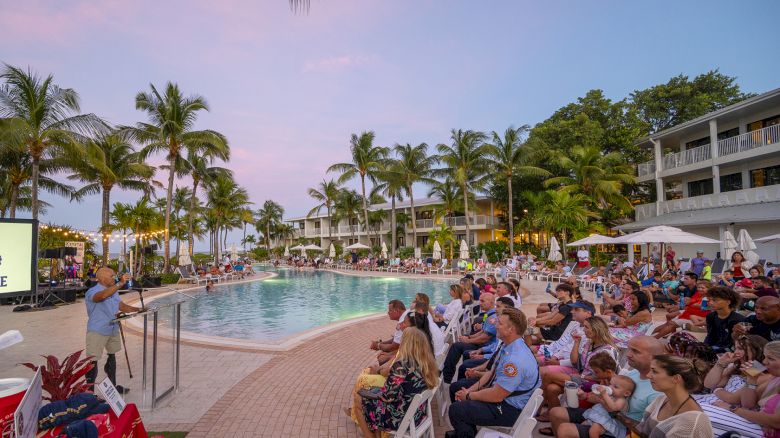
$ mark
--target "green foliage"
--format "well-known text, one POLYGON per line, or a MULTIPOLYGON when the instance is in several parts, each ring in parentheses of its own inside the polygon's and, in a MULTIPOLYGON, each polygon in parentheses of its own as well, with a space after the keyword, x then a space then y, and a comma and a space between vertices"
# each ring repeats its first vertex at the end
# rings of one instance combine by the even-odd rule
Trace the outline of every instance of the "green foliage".
POLYGON ((399 248, 398 249, 398 257, 403 260, 404 259, 409 258, 414 256, 414 248, 412 247, 401 247, 399 248))
POLYGON ((175 284, 179 281, 180 277, 181 276, 177 273, 164 273, 160 274, 161 280, 162 285, 168 284, 175 284))
POLYGON ((210 254, 196 253, 194 253, 192 259, 194 264, 197 265, 204 265, 213 260, 213 258, 210 254))
POLYGON ((266 260, 270 259, 269 258, 270 251, 265 248, 263 248, 257 247, 259 248, 254 248, 251 252, 256 260, 260 260, 261 261, 266 260))
POLYGON ((481 257, 482 252, 484 251, 487 258, 490 263, 495 263, 500 260, 509 255, 508 241, 488 241, 477 244, 477 257, 481 257))

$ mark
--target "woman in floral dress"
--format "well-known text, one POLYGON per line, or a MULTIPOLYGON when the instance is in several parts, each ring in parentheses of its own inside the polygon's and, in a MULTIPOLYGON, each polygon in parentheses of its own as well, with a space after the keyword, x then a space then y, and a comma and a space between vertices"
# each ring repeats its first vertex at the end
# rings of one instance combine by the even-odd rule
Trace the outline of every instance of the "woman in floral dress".
MULTIPOLYGON (((628 294, 632 310, 628 318, 618 318, 614 327, 610 329, 611 333, 614 338, 617 345, 621 348, 627 348, 628 342, 631 338, 646 334, 652 323, 652 315, 649 308, 649 303, 646 294, 640 291, 637 283, 631 282, 627 282, 623 285, 631 288, 632 293, 628 294)), ((624 296, 626 293, 627 287, 624 291, 624 296)))
MULTIPOLYGON (((420 330, 414 327, 405 328, 396 359, 391 368, 385 384, 378 392, 379 398, 368 398, 356 393, 354 406, 362 412, 357 413, 358 424, 365 437, 380 437, 382 431, 395 431, 402 420, 413 397, 427 389, 432 389, 437 385, 439 372, 427 336, 420 330)), ((416 424, 422 420, 425 414, 426 405, 421 405, 414 418, 416 424)))

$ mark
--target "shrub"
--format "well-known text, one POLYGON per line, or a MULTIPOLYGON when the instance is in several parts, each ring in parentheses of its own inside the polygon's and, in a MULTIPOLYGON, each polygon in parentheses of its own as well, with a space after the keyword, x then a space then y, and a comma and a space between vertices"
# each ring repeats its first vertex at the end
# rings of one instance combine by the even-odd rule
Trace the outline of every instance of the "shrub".
MULTIPOLYGON (((92 357, 79 358, 84 350, 80 350, 69 355, 61 362, 54 355, 43 356, 46 360, 45 366, 41 366, 42 389, 48 393, 50 397, 43 397, 44 400, 55 401, 65 400, 71 396, 80 393, 88 391, 90 389, 84 377, 93 367, 92 361, 92 357)), ((25 366, 35 371, 40 367, 30 363, 20 363, 25 366)))
POLYGON ((160 274, 162 284, 175 284, 179 281, 180 277, 181 276, 177 273, 162 273, 164 274, 160 274))

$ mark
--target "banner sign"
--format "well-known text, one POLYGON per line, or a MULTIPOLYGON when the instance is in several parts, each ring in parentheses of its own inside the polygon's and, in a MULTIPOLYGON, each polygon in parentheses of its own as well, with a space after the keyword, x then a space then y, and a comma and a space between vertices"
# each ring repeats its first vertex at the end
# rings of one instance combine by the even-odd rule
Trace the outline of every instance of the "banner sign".
POLYGON ((125 408, 126 403, 121 396, 109 378, 107 377, 97 385, 96 390, 106 401, 109 405, 116 416, 120 417, 125 408))
POLYGON ((39 367, 31 382, 29 387, 14 414, 15 432, 17 438, 33 438, 37 435, 38 427, 38 413, 42 403, 42 380, 41 371, 42 367, 39 367))
POLYGON ((37 284, 37 221, 22 219, 0 219, 0 296, 7 295, 17 296, 27 294, 36 290, 37 284))

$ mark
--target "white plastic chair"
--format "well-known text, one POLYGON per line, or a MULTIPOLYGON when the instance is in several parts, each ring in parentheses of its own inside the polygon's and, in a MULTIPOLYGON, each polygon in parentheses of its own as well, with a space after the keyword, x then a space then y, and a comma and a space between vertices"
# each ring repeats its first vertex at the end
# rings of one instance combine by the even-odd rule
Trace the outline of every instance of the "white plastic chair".
POLYGON ((431 402, 434 393, 433 391, 438 389, 438 385, 436 388, 426 390, 421 393, 414 396, 397 430, 388 433, 392 436, 399 438, 418 438, 422 437, 435 438, 434 432, 432 411, 431 402), (426 413, 425 418, 421 421, 419 425, 415 425, 414 418, 415 413, 422 404, 426 405, 426 413))
POLYGON ((460 320, 463 314, 463 309, 459 309, 454 316, 453 316, 443 332, 444 338, 445 343, 453 343, 457 341, 457 337, 459 333, 458 329, 460 322, 460 320))
POLYGON ((491 438, 495 437, 506 438, 513 438, 530 437, 538 421, 534 418, 543 401, 542 388, 537 388, 532 394, 525 406, 519 415, 512 428, 498 427, 495 429, 484 427, 480 428, 476 438, 491 438))

